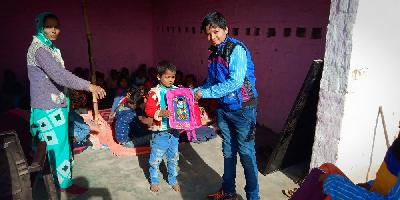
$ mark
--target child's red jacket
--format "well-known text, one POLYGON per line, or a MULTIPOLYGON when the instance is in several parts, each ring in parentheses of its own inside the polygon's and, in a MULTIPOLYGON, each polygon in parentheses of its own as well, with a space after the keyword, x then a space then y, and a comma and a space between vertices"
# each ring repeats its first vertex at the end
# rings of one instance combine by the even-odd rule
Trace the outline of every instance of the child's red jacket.
MULTIPOLYGON (((159 117, 160 110, 161 110, 160 106, 160 102, 162 99, 160 93, 160 86, 158 85, 155 87, 151 88, 146 98, 145 108, 145 112, 147 116, 153 118, 153 124, 151 128, 152 131, 164 131, 162 128, 162 117, 159 117)), ((176 88, 174 85, 172 88, 176 88)), ((167 104, 166 101, 165 104, 167 104)))

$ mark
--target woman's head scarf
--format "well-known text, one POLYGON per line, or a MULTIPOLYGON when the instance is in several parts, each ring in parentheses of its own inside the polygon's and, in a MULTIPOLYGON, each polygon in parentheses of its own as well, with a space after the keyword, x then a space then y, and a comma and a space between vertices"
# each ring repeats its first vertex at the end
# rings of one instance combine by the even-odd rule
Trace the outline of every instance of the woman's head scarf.
POLYGON ((42 42, 47 46, 54 50, 57 47, 55 47, 53 42, 49 39, 44 31, 45 19, 49 16, 56 18, 58 18, 53 13, 49 12, 43 12, 38 15, 35 20, 36 24, 36 29, 35 36, 42 42))

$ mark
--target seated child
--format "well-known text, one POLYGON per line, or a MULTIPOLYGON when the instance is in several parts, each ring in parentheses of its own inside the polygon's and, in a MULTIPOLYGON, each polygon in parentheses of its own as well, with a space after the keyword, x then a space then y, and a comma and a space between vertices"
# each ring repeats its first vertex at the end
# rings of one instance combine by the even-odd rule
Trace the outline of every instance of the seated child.
POLYGON ((193 140, 194 143, 198 143, 205 142, 216 137, 217 136, 215 128, 211 125, 212 121, 209 117, 204 107, 199 107, 202 126, 195 129, 196 135, 195 133, 196 137, 195 140, 193 140))
POLYGON ((113 119, 115 116, 115 110, 119 104, 120 101, 127 95, 128 85, 128 78, 127 78, 124 76, 120 76, 118 80, 117 85, 118 86, 113 93, 115 94, 114 97, 111 111, 109 117, 109 119, 113 119))
POLYGON ((70 136, 73 136, 73 146, 78 145, 76 146, 84 145, 87 141, 88 136, 90 132, 90 130, 89 125, 86 124, 83 119, 76 110, 72 110, 69 112, 68 119, 69 126, 68 131, 70 136))
POLYGON ((122 98, 118 105, 115 109, 116 116, 115 117, 115 125, 114 123, 115 131, 115 135, 117 142, 118 142, 126 147, 132 147, 133 143, 129 137, 130 133, 134 130, 139 130, 138 126, 140 126, 136 110, 138 105, 139 105, 144 101, 142 89, 138 88, 136 89, 130 89, 128 92, 126 97, 122 98))
POLYGON ((80 114, 83 113, 87 112, 86 103, 87 105, 87 98, 85 92, 81 91, 78 91, 70 89, 69 91, 70 93, 70 111, 68 117, 68 121, 69 125, 68 132, 71 137, 72 135, 73 141, 73 147, 78 146, 85 145, 90 131, 89 125, 86 124, 80 114))
POLYGON ((149 162, 150 166, 149 170, 150 174, 150 184, 151 182, 150 190, 153 192, 157 192, 160 190, 159 185, 159 166, 165 154, 167 158, 168 180, 168 184, 171 185, 174 190, 178 192, 180 191, 180 187, 177 181, 176 176, 178 175, 178 171, 177 167, 179 158, 178 145, 179 135, 178 131, 170 128, 168 122, 168 118, 171 113, 167 110, 166 93, 169 90, 175 88, 174 83, 176 71, 176 67, 172 64, 166 61, 162 61, 157 64, 157 79, 159 80, 159 84, 155 87, 151 89, 146 99, 145 110, 146 115, 153 118, 153 124, 151 128, 152 131, 151 150, 149 162))
POLYGON ((185 87, 191 88, 192 89, 197 87, 197 80, 195 75, 193 74, 189 74, 185 76, 185 87))

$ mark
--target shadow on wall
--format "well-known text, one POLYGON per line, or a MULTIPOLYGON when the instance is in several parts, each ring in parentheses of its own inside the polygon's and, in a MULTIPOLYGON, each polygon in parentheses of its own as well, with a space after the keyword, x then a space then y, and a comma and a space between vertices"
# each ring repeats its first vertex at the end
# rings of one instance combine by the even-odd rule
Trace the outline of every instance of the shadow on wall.
MULTIPOLYGON (((187 200, 205 199, 208 194, 215 192, 219 190, 221 186, 221 181, 222 179, 219 174, 206 163, 204 161, 193 148, 190 143, 180 144, 179 150, 180 154, 179 163, 179 174, 177 178, 179 183, 181 187, 181 193, 182 199, 187 200)), ((149 158, 149 154, 139 156, 139 164, 143 171, 148 181, 149 179, 149 166, 148 162, 149 158)), ((167 181, 167 172, 165 162, 165 158, 160 167, 160 171, 164 180, 167 181)))

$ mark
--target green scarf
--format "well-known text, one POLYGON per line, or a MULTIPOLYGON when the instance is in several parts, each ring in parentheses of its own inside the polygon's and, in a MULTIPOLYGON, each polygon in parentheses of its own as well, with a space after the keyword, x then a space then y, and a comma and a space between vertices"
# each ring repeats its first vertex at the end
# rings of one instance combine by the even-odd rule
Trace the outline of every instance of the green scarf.
POLYGON ((49 39, 44 31, 44 27, 45 19, 48 15, 54 15, 53 13, 49 12, 45 12, 41 13, 37 16, 35 22, 36 20, 36 31, 35 36, 44 44, 49 47, 53 50, 57 50, 57 49, 54 45, 52 41, 49 39))

